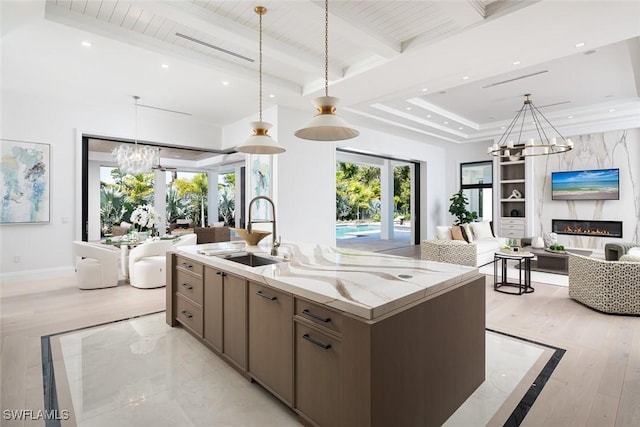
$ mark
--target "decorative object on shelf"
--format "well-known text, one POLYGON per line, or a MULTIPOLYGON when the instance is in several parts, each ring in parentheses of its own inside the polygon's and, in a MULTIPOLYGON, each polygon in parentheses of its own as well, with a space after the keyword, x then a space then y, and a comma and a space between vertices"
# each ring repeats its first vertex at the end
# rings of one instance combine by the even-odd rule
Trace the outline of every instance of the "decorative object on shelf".
POLYGON ((452 202, 449 208, 449 212, 457 218, 457 221, 453 225, 459 225, 469 223, 479 218, 476 212, 471 212, 467 210, 467 199, 463 192, 462 188, 459 191, 452 196, 449 200, 452 202))
POLYGON ((134 144, 124 143, 115 148, 112 153, 114 160, 116 161, 121 172, 133 174, 147 173, 152 171, 152 167, 158 163, 158 150, 153 147, 138 144, 137 136, 138 132, 138 104, 139 96, 133 96, 135 108, 135 127, 134 144))
POLYGON ((536 237, 534 237, 531 242, 531 246, 532 248, 541 249, 545 247, 544 241, 542 237, 538 236, 536 237))
MULTIPOLYGON (((137 232, 140 233, 145 233, 147 238, 154 233, 159 221, 160 217, 151 205, 140 205, 131 213, 131 221, 135 226, 137 232)), ((138 234, 138 239, 143 236, 138 234)))
POLYGON ((520 199, 522 198, 522 194, 516 189, 514 189, 511 194, 508 198, 509 199, 520 199))
POLYGON ((557 234, 553 232, 549 232, 544 235, 544 241, 545 247, 551 247, 552 245, 556 245, 558 241, 558 236, 557 234))
POLYGON ((262 45, 262 16, 267 13, 267 9, 261 5, 254 8, 255 13, 259 15, 259 107, 259 121, 252 122, 253 134, 245 141, 236 147, 236 151, 251 154, 279 154, 285 152, 285 148, 280 145, 268 134, 268 130, 272 127, 272 123, 264 122, 262 109, 263 103, 262 88, 263 84, 262 73, 263 56, 262 45))
POLYGON ((0 143, 0 197, 2 201, 0 205, 0 223, 4 224, 17 223, 48 223, 50 219, 50 144, 10 140, 2 139, 0 143))
POLYGON ((564 137, 560 133, 539 110, 530 99, 531 94, 525 94, 525 99, 523 107, 519 110, 514 118, 498 141, 487 149, 488 154, 499 157, 505 157, 510 159, 515 156, 520 157, 548 155, 561 153, 569 151, 573 148, 573 142, 569 139, 564 137), (540 139, 537 143, 534 138, 529 138, 526 142, 522 140, 522 135, 525 125, 528 121, 532 121, 535 127, 535 130, 540 139), (516 142, 509 136, 520 118, 520 123, 516 142), (549 138, 549 137, 543 126, 542 119, 558 136, 549 138), (531 117, 526 117, 528 112, 531 117))
POLYGON ((513 217, 519 217, 520 215, 520 213, 518 209, 512 209, 510 213, 510 216, 513 217))
POLYGON ((566 248, 562 245, 551 245, 547 248, 545 248, 545 251, 555 253, 565 254, 568 252, 564 249, 566 248))
POLYGON ((338 141, 353 138, 359 136, 359 131, 353 128, 343 119, 336 115, 336 106, 339 100, 338 98, 329 96, 328 91, 328 20, 329 16, 328 5, 328 0, 325 0, 325 95, 322 97, 315 98, 313 102, 317 108, 318 114, 312 119, 302 128, 297 130, 294 134, 299 138, 318 141, 338 141))

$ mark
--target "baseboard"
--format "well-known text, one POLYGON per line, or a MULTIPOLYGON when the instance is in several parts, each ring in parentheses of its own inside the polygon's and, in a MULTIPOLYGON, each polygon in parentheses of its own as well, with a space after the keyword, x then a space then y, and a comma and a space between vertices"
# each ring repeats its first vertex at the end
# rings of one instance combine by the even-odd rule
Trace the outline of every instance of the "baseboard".
POLYGON ((21 282, 28 280, 39 280, 56 278, 61 277, 72 277, 75 272, 74 266, 68 266, 66 267, 58 267, 47 269, 30 270, 4 273, 0 274, 0 282, 5 283, 21 282))

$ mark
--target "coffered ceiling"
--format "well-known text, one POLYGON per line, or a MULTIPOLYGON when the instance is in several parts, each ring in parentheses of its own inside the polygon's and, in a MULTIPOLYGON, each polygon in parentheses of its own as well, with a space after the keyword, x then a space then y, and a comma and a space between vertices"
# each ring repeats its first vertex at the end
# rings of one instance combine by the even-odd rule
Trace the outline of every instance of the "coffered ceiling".
MULTIPOLYGON (((427 1, 331 1, 329 7, 329 93, 342 99, 338 112, 355 123, 374 126, 422 140, 458 143, 485 141, 499 135, 521 106, 526 92, 531 94, 535 105, 564 132, 588 124, 637 121, 640 116, 640 1, 560 1, 453 0, 427 1)), ((277 103, 313 113, 310 100, 323 92, 324 62, 324 2, 306 0, 236 1, 189 0, 155 1, 95 0, 50 0, 1 3, 4 60, 20 57, 22 67, 8 67, 2 78, 22 90, 79 100, 88 98, 130 109, 131 95, 141 95, 141 103, 177 114, 187 114, 222 126, 258 112, 258 17, 252 9, 260 3, 269 9, 263 20, 265 109, 277 103)))

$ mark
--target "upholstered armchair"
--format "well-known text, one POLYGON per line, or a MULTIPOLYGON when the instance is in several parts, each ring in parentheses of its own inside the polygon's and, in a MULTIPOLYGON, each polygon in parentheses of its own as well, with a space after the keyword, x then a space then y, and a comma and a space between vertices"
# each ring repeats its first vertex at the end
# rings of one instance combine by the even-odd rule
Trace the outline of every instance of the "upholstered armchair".
POLYGON ((625 314, 640 314, 640 262, 620 261, 609 261, 568 253, 569 259, 569 297, 587 306, 606 313, 625 314))
POLYGON ((73 249, 75 257, 75 269, 77 282, 80 289, 97 289, 101 288, 114 287, 118 285, 118 275, 119 271, 118 264, 120 257, 120 249, 116 247, 97 243, 93 243, 81 241, 73 241, 73 249))
POLYGON ((138 288, 154 288, 166 286, 166 252, 174 247, 172 241, 168 240, 145 242, 129 251, 129 281, 131 286, 138 288))
POLYGON ((174 247, 184 246, 195 245, 197 244, 197 234, 193 233, 189 233, 181 236, 173 243, 174 247))

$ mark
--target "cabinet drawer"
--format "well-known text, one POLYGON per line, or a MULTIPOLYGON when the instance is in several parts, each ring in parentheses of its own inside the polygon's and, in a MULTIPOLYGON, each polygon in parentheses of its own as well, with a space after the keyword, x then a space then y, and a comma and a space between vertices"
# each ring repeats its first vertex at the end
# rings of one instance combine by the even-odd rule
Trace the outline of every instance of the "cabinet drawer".
POLYGON ((342 333, 342 315, 338 312, 330 309, 324 306, 301 299, 296 298, 295 303, 295 314, 300 317, 332 330, 338 333, 342 333))
POLYGON ((502 229, 502 232, 500 237, 515 238, 520 238, 524 237, 524 233, 522 229, 508 230, 510 229, 502 229))
POLYGON ((515 225, 507 224, 503 224, 501 227, 502 230, 507 230, 524 231, 524 226, 521 224, 515 225))
POLYGON ((513 225, 518 226, 522 228, 524 227, 524 219, 522 218, 501 218, 501 225, 505 226, 506 225, 513 225))
POLYGON ((202 278, 197 277, 179 270, 177 272, 176 293, 183 295, 199 305, 202 305, 203 301, 203 285, 202 278))
POLYGON ((202 336, 203 324, 203 316, 202 309, 194 304, 188 301, 178 294, 176 300, 176 318, 179 322, 188 327, 198 334, 200 336, 202 336))
POLYGON ((203 265, 199 263, 189 259, 181 256, 176 256, 176 266, 186 270, 192 272, 197 275, 202 276, 203 270, 203 265))

